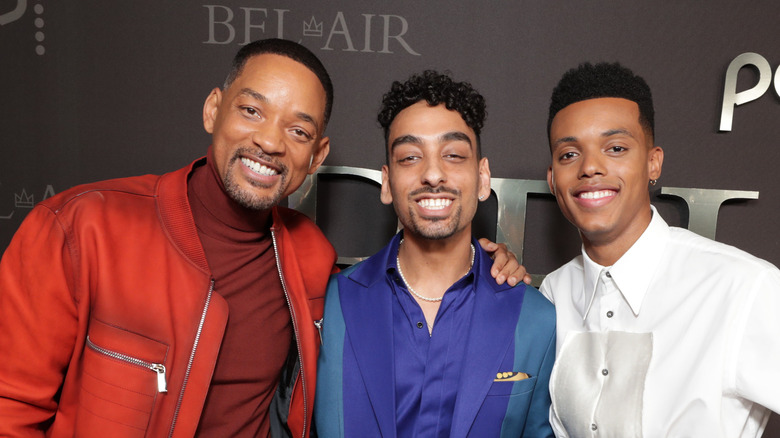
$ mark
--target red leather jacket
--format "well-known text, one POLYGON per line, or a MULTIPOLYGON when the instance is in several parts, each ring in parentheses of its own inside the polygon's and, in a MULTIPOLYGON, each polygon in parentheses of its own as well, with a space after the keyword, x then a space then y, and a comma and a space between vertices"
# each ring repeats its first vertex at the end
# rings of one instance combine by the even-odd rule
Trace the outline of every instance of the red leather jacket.
MULTIPOLYGON (((151 175, 100 182, 74 188, 41 202, 26 218, 0 262, 0 436, 187 436, 192 436, 196 430, 229 314, 225 300, 213 292, 213 283, 186 198, 187 176, 195 164, 161 176, 151 175)), ((289 398, 277 400, 272 409, 289 427, 293 437, 308 437, 316 382, 315 370, 320 342, 314 322, 320 319, 327 280, 336 260, 335 251, 317 227, 300 213, 284 208, 274 208, 272 232, 277 260, 289 304, 298 349, 293 350, 278 393, 289 398)))

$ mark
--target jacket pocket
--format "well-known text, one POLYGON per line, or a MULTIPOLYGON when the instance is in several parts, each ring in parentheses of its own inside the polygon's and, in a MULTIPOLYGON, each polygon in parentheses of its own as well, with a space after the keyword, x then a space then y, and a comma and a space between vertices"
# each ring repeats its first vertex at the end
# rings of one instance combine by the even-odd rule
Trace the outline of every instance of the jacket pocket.
POLYGON ((471 427, 470 436, 476 436, 480 437, 487 436, 500 436, 502 425, 511 425, 510 429, 522 430, 526 421, 537 378, 535 376, 519 381, 501 381, 492 383, 486 396, 471 427))
POLYGON ((493 382, 488 392, 487 396, 513 396, 523 394, 531 391, 534 389, 537 378, 535 375, 526 379, 518 381, 505 381, 493 382))
POLYGON ((164 365, 168 349, 167 345, 132 332, 97 321, 91 320, 83 356, 79 406, 76 419, 76 436, 97 436, 110 432, 111 437, 122 437, 145 436, 153 409, 159 397, 166 395, 167 373, 164 365))

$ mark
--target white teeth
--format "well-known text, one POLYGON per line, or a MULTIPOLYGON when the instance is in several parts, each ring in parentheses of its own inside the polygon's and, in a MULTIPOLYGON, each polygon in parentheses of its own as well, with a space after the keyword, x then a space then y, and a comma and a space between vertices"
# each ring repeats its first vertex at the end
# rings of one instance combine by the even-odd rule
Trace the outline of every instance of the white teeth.
POLYGON ((600 191, 588 192, 584 192, 579 195, 580 198, 587 199, 599 199, 607 197, 612 196, 615 192, 611 190, 602 190, 600 191))
POLYGON ((268 176, 272 176, 278 174, 276 170, 246 158, 241 157, 241 162, 249 168, 254 172, 261 175, 268 176))
POLYGON ((434 199, 426 198, 418 201, 417 202, 421 207, 426 209, 433 210, 438 210, 443 209, 451 205, 452 201, 451 199, 446 199, 438 198, 434 199))

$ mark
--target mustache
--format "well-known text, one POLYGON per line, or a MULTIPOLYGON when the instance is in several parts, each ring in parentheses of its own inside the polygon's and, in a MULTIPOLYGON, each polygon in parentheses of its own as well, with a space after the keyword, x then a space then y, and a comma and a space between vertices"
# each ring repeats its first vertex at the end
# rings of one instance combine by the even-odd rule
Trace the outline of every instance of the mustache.
POLYGON ((274 157, 265 153, 261 150, 257 148, 240 147, 235 150, 233 155, 230 160, 231 164, 239 160, 243 156, 255 158, 259 161, 264 161, 270 163, 278 169, 279 169, 280 174, 286 174, 288 170, 287 166, 279 161, 274 157))
POLYGON ((441 186, 443 187, 438 187, 434 188, 430 187, 423 187, 415 190, 410 193, 409 196, 412 197, 422 194, 435 194, 446 193, 451 194, 455 196, 460 196, 461 194, 460 190, 441 186))

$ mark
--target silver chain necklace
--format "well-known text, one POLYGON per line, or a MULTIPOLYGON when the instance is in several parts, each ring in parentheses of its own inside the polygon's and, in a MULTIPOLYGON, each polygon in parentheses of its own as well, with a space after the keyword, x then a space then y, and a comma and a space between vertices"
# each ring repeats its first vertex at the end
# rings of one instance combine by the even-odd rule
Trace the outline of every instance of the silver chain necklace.
MULTIPOLYGON (((400 255, 400 247, 403 243, 405 239, 401 239, 399 243, 399 252, 397 255, 397 264, 398 272, 402 280, 409 291, 416 297, 422 300, 430 302, 438 302, 443 300, 443 296, 436 298, 431 298, 423 296, 416 292, 409 284, 405 278, 401 268, 399 253, 400 255)), ((473 266, 475 255, 475 248, 473 244, 471 244, 471 260, 470 265, 464 276, 470 271, 473 266)))

